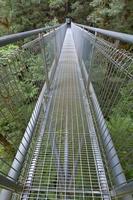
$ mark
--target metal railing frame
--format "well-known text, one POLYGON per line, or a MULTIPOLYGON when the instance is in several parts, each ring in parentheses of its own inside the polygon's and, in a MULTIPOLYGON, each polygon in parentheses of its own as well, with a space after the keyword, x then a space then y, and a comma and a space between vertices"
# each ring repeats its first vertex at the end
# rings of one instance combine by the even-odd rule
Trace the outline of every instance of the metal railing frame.
POLYGON ((118 40, 128 43, 133 44, 133 35, 119 32, 112 31, 103 29, 97 28, 92 27, 80 24, 75 24, 78 26, 89 31, 91 31, 95 33, 99 33, 103 35, 107 36, 111 38, 115 38, 113 39, 118 40))
POLYGON ((42 33, 46 33, 44 32, 49 31, 56 28, 60 26, 61 25, 57 25, 50 27, 46 27, 42 28, 29 31, 17 33, 16 34, 12 34, 0 37, 0 47, 3 46, 13 43, 20 40, 24 39, 28 37, 37 35, 42 33))
MULTIPOLYGON (((47 87, 46 83, 45 83, 39 97, 31 117, 28 125, 25 132, 19 147, 19 151, 17 153, 15 157, 19 159, 20 163, 17 162, 17 160, 14 160, 12 166, 20 171, 22 166, 29 147, 32 136, 37 122, 39 115, 45 92, 46 92, 47 87), (26 148, 21 144, 25 144, 26 148), (23 151, 23 155, 19 152, 23 151), (27 143, 26 141, 28 141, 28 145, 27 143)), ((44 32, 52 30, 56 31, 56 30, 59 26, 60 25, 56 25, 56 26, 45 28, 38 29, 30 31, 14 34, 7 36, 0 37, 0 46, 4 46, 25 38, 36 35, 41 34, 44 32)), ((96 38, 96 34, 99 33, 115 39, 118 40, 132 44, 133 44, 133 36, 131 35, 117 32, 105 30, 97 28, 89 27, 84 25, 78 24, 76 24, 78 28, 85 32, 86 35, 88 31, 82 30, 85 29, 94 32, 96 38)), ((115 168, 113 168, 113 172, 115 179, 117 185, 121 186, 115 189, 111 191, 113 197, 126 195, 130 193, 131 195, 133 192, 133 182, 127 183, 126 184, 126 179, 121 166, 120 164, 117 169, 121 170, 120 171, 120 176, 115 177, 115 168)), ((112 138, 111 137, 107 128, 106 125, 104 117, 102 117, 102 122, 98 119, 100 107, 95 93, 95 92, 91 83, 88 84, 89 77, 87 73, 87 76, 86 85, 88 85, 89 93, 90 93, 94 108, 97 118, 98 122, 101 127, 101 137, 105 138, 105 133, 107 134, 109 138, 112 138), (106 129, 106 133, 104 130, 106 129), (103 132, 104 131, 104 134, 102 134, 103 132)), ((21 190, 21 186, 17 181, 19 174, 14 171, 11 169, 9 172, 9 177, 13 177, 13 179, 17 182, 12 181, 12 180, 1 175, 0 184, 2 183, 2 185, 6 188, 11 188, 9 189, 14 191, 18 190, 21 190)), ((12 194, 11 191, 3 190, 0 196, 1 199, 10 199, 12 194)), ((112 166, 114 166, 114 163, 118 163, 119 158, 118 157, 113 158, 111 162, 112 166)), ((112 157, 113 154, 111 149, 108 154, 108 158, 112 157)), ((51 70, 50 73, 47 78, 51 80, 51 74, 53 77, 53 74, 51 70)), ((111 148, 114 151, 116 151, 112 141, 110 140, 112 142, 111 144, 111 148)), ((82 56, 80 59, 81 64, 83 64, 82 61, 82 56)), ((130 195, 129 197, 125 198, 126 199, 131 199, 130 195)), ((102 111, 100 111, 100 116, 102 116, 102 111)), ((93 54, 92 52, 91 59, 93 59, 93 54)), ((72 22, 72 26, 76 26, 72 22)), ((54 64, 56 64, 58 60, 56 60, 54 64)), ((95 48, 95 44, 94 43, 93 48, 95 48)), ((59 51, 58 53, 60 53, 61 47, 59 51)), ((35 40, 39 40, 41 39, 37 39, 35 40)), ((61 42, 63 43, 63 39, 61 42)), ((43 50, 42 53, 44 54, 43 50)), ((55 68, 54 66, 52 69, 55 68)), ((92 62, 91 60, 90 63, 92 62)), ((86 73, 88 72, 83 72, 86 73)))
POLYGON ((89 30, 94 32, 94 38, 95 38, 92 45, 92 49, 90 59, 91 57, 90 64, 90 69, 92 65, 92 61, 94 58, 94 53, 95 43, 97 39, 97 33, 99 33, 113 38, 117 40, 119 40, 133 44, 133 35, 129 35, 127 34, 110 31, 95 28, 86 26, 85 25, 77 24, 72 23, 72 30, 75 27, 79 29, 82 33, 81 43, 80 46, 82 48, 78 48, 77 43, 76 37, 75 39, 74 33, 73 34, 75 42, 75 46, 77 46, 77 50, 79 61, 82 67, 81 68, 82 73, 85 85, 86 85, 86 88, 87 94, 89 90, 89 94, 88 94, 91 99, 96 116, 97 120, 100 130, 101 137, 103 142, 108 160, 111 158, 110 165, 113 167, 112 172, 114 179, 115 180, 116 188, 112 189, 111 193, 113 197, 119 196, 123 196, 123 200, 130 200, 132 199, 131 195, 126 195, 129 194, 133 194, 133 182, 131 182, 129 186, 127 182, 118 156, 112 140, 108 129, 103 115, 99 104, 94 90, 90 80, 89 73, 86 69, 85 66, 84 62, 82 58, 83 52, 83 38, 85 33, 86 37, 89 36, 88 33, 89 30), (103 139, 107 137, 106 141, 103 139), (116 176, 118 173, 119 170, 119 177, 118 175, 116 176), (109 145, 105 145, 108 143, 109 141, 109 145), (114 158, 113 155, 117 155, 114 158), (113 166, 117 165, 114 168, 113 166), (119 187, 116 186, 121 186, 119 187))
MULTIPOLYGON (((6 188, 1 191, 0 195, 0 199, 4 200, 8 200, 11 199, 12 193, 12 191, 16 192, 20 192, 22 189, 22 185, 18 182, 17 182, 24 162, 26 155, 27 155, 31 140, 36 126, 41 109, 42 104, 44 104, 45 93, 46 94, 47 93, 53 78, 53 73, 55 72, 56 68, 56 64, 57 64, 60 53, 61 48, 63 44, 63 37, 62 40, 59 45, 59 51, 54 53, 58 54, 54 60, 50 70, 48 74, 48 69, 44 70, 47 74, 47 79, 38 98, 37 102, 33 111, 30 119, 26 129, 24 135, 18 148, 18 150, 13 161, 11 169, 9 170, 8 177, 0 175, 0 185, 4 188, 6 188), (16 169, 16 171, 13 170, 16 169)), ((25 49, 32 45, 37 41, 40 42, 41 51, 44 64, 45 67, 47 67, 46 62, 45 58, 44 60, 45 53, 43 49, 45 45, 44 46, 44 41, 48 39, 49 35, 53 35, 57 33, 56 32, 60 31, 60 33, 64 25, 64 29, 66 31, 67 24, 63 24, 63 25, 58 25, 46 28, 43 28, 25 32, 2 37, 0 37, 0 46, 4 46, 6 45, 31 36, 39 34, 38 38, 22 46, 23 49, 25 49), (51 32, 44 35, 39 36, 41 34, 46 31, 51 31, 51 32)), ((57 45, 57 43, 54 44, 57 45)))

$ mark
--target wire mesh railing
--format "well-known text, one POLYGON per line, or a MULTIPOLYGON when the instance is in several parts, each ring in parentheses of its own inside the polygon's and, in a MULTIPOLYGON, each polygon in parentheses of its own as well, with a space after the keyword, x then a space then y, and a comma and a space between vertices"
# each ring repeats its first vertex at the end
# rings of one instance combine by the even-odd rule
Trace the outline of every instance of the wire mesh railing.
MULTIPOLYGON (((11 182, 17 183, 24 161, 30 158, 30 153, 26 155, 30 144, 30 151, 31 153, 34 145, 32 147, 32 136, 36 137, 35 134, 35 130, 38 119, 39 114, 42 109, 47 102, 48 85, 50 85, 55 68, 59 57, 65 34, 66 28, 65 24, 58 27, 57 26, 49 28, 36 30, 22 33, 0 38, 0 43, 1 47, 0 52, 0 121, 0 185, 5 188, 11 187, 6 183, 7 179, 13 181, 11 182), (39 34, 37 38, 24 44, 24 38, 32 35, 34 38, 36 34, 39 34), (3 45, 9 44, 9 46, 3 46, 3 45), (18 45, 17 40, 20 40, 18 45)), ((15 185, 9 190, 16 190, 15 185)))
MULTIPOLYGON (((86 91, 87 89, 89 99, 91 99, 90 103, 92 106, 92 112, 99 139, 102 145, 104 157, 106 156, 105 166, 108 172, 108 177, 110 177, 110 188, 118 187, 122 184, 126 184, 126 179, 128 183, 133 177, 133 150, 132 152, 133 144, 133 114, 132 110, 133 100, 133 58, 131 52, 120 48, 125 44, 122 42, 133 42, 133 36, 129 36, 125 34, 121 34, 107 31, 99 29, 92 28, 85 26, 72 24, 72 28, 75 44, 81 65, 81 69, 86 86, 86 91), (121 42, 118 42, 118 39, 123 41, 121 42)), ((130 49, 132 47, 129 45, 130 49)))
MULTIPOLYGON (((25 186, 22 195, 22 199, 87 199, 110 199, 106 178, 95 133, 91 120, 91 116, 86 120, 86 113, 84 109, 84 89, 81 85, 81 74, 79 69, 77 56, 71 32, 71 29, 68 29, 66 35, 56 72, 51 88, 53 92, 48 116, 46 126, 41 133, 34 152, 32 160, 25 183, 25 186)), ((89 114, 89 109, 86 105, 86 111, 87 109, 89 114)))
MULTIPOLYGON (((38 154, 46 150, 40 142, 41 137, 38 137, 38 132, 44 131, 45 116, 48 115, 48 107, 52 98, 49 91, 55 72, 64 39, 67 26, 65 25, 31 31, 0 38, 0 46, 4 46, 0 50, 0 126, 0 183, 1 187, 12 191, 22 191, 24 181, 26 176, 32 181, 34 173, 38 173, 39 188, 45 194, 44 188, 41 188, 41 182, 46 184, 46 177, 41 175, 41 180, 39 174, 35 168, 36 164, 43 161, 43 154, 38 154), (32 39, 28 38, 32 35, 32 39), (32 170, 32 175, 29 174, 32 170), (7 47, 3 45, 10 45, 7 47)), ((73 36, 78 57, 80 62, 83 79, 85 84, 92 115, 99 142, 111 192, 113 199, 126 196, 125 200, 133 198, 128 193, 132 194, 133 162, 133 153, 132 149, 133 145, 133 108, 133 58, 131 52, 119 48, 126 42, 133 43, 133 36, 89 27, 81 25, 76 25, 72 23, 72 28, 73 36), (123 40, 120 44, 118 40, 123 40)), ((89 197, 93 199, 98 198, 97 194, 93 194, 93 181, 91 180, 85 184, 84 180, 88 181, 85 176, 91 177, 91 172, 86 171, 81 173, 74 187, 80 185, 80 178, 82 182, 82 191, 78 191, 79 188, 72 191, 71 187, 66 190, 68 165, 67 151, 68 145, 73 153, 76 146, 76 137, 71 140, 66 133, 64 138, 65 144, 63 147, 63 158, 65 173, 65 185, 65 189, 61 187, 57 186, 57 190, 49 188, 50 182, 55 175, 56 171, 52 164, 53 154, 57 163, 58 160, 54 146, 54 138, 50 139, 49 144, 53 144, 51 155, 47 159, 51 159, 50 164, 46 168, 48 174, 47 197, 54 198, 58 198, 58 193, 63 193, 65 199, 67 195, 71 198, 81 198, 82 194, 84 199, 89 197), (91 184, 91 191, 83 189, 87 185, 91 184)), ((66 117, 66 124, 65 129, 70 130, 67 117, 69 112, 71 117, 70 124, 74 133, 74 110, 76 103, 69 107, 67 102, 69 109, 64 110, 66 114, 61 114, 61 126, 63 126, 63 116, 66 117)), ((74 100, 79 100, 79 97, 74 96, 76 88, 79 92, 78 82, 67 82, 71 89, 75 87, 73 91, 74 100)), ((5 199, 10 199, 12 192, 6 190, 2 190, 0 198, 5 199)), ((53 124, 57 124, 57 117, 61 108, 57 100, 57 107, 54 108, 59 110, 55 112, 56 120, 53 114, 53 124)), ((64 87, 57 98, 65 98, 69 91, 68 86, 66 92, 64 87)), ((71 48, 66 61, 62 56, 62 64, 70 63, 69 55, 73 52, 71 48)), ((67 74, 67 78, 76 77, 76 75, 69 74, 70 71, 66 65, 67 74)), ((76 170, 82 169, 82 154, 79 152, 81 165, 76 170)), ((49 130, 49 134, 56 134, 58 131, 56 126, 54 131, 49 130)), ((77 114, 76 115, 79 121, 77 124, 79 127, 85 123, 84 119, 80 125, 80 120, 77 114)), ((101 188, 99 195, 106 199, 101 188)), ((102 177, 102 171, 98 170, 99 177, 102 177)), ((64 145, 61 139, 58 146, 64 145)), ((57 169, 58 179, 60 179, 60 173, 57 169)), ((40 172, 44 174, 44 165, 40 172)), ((66 75, 63 72, 61 81, 66 75)), ((86 159, 88 159, 88 153, 86 150, 86 159)), ((99 148, 96 144, 96 153, 99 148)), ((90 142, 85 144, 89 144, 87 148, 91 146, 90 142)), ((49 137, 48 132, 46 132, 46 137, 49 137)), ((79 151, 82 147, 79 143, 79 151)), ((100 184, 96 180, 95 185, 100 184)), ((83 113, 80 110, 79 116, 83 113)), ((63 130, 60 135, 63 137, 63 130)), ((99 163, 98 167, 103 168, 99 163)), ((69 67, 73 67, 73 62, 69 67)), ((58 73, 56 79, 59 80, 58 73)), ((77 66, 73 69, 77 70, 77 66)), ((45 198, 43 196, 37 198, 45 198)), ((76 110, 79 110, 77 105, 76 110)), ((18 197, 14 196, 15 200, 18 197)))

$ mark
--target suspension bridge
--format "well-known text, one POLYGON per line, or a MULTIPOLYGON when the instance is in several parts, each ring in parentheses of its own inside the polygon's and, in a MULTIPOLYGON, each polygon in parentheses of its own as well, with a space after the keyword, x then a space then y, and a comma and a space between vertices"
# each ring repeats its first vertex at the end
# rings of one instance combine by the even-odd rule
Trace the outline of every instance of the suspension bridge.
MULTIPOLYGON (((0 184, 1 188, 0 199, 5 200, 11 199, 15 200, 20 199, 24 200, 29 199, 46 199, 50 200, 55 199, 85 199, 101 199, 105 200, 116 199, 132 200, 133 186, 132 178, 128 174, 132 171, 133 165, 132 161, 133 135, 129 134, 127 137, 117 134, 113 136, 108 124, 112 111, 121 99, 121 93, 122 89, 129 85, 127 98, 132 97, 133 65, 133 58, 131 52, 118 47, 122 44, 128 44, 129 46, 133 44, 133 36, 131 35, 95 28, 73 23, 69 24, 66 23, 61 25, 29 31, 1 37, 0 42, 1 48, 12 43, 20 46, 7 55, 1 57, 0 92, 0 116, 2 120, 1 125, 6 134, 2 136, 0 144, 1 149, 6 143, 10 148, 10 152, 12 147, 14 151, 9 155, 0 151, 0 184), (19 131, 19 124, 24 126, 19 131), (119 140, 124 142, 116 145, 119 140), (10 134, 12 129, 14 134, 10 134), (125 152, 125 145, 127 149, 125 152)), ((123 109, 125 106, 123 100, 122 102, 123 109)))

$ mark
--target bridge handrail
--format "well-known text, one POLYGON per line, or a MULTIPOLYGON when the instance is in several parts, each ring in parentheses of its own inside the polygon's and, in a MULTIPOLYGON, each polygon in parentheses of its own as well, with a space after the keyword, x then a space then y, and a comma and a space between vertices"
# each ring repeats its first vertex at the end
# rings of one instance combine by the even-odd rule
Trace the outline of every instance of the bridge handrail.
MULTIPOLYGON (((5 45, 32 35, 37 35, 43 31, 49 30, 49 32, 44 34, 40 34, 36 39, 33 39, 29 42, 25 44, 21 44, 21 47, 16 50, 12 53, 7 56, 1 57, 2 61, 5 60, 5 68, 13 66, 13 70, 7 70, 8 72, 7 77, 12 75, 12 82, 10 83, 11 87, 11 91, 18 88, 16 78, 20 70, 21 66, 20 60, 22 63, 22 56, 26 56, 25 61, 27 60, 27 56, 29 57, 33 55, 37 56, 40 54, 41 63, 36 59, 36 66, 38 62, 40 69, 44 68, 41 72, 43 76, 42 83, 38 89, 38 93, 36 96, 36 103, 33 107, 30 119, 26 122, 27 126, 24 132, 21 140, 19 146, 12 145, 15 146, 15 155, 11 163, 7 162, 3 159, 2 164, 5 163, 8 165, 9 171, 4 173, 1 169, 0 174, 0 185, 3 189, 0 193, 0 199, 6 200, 11 198, 11 191, 15 191, 23 188, 19 185, 18 178, 20 177, 20 173, 32 142, 33 134, 35 134, 35 130, 39 117, 41 110, 47 115, 49 105, 46 109, 47 100, 46 102, 47 98, 51 99, 51 96, 47 97, 47 93, 49 89, 49 85, 53 79, 53 75, 57 65, 58 59, 60 55, 61 50, 64 39, 66 28, 66 24, 62 25, 49 27, 50 28, 39 29, 28 32, 14 34, 9 36, 2 41, 4 43, 0 43, 1 47, 5 45), (48 62, 49 57, 48 53, 51 49, 53 56, 52 61, 48 62), (14 60, 17 62, 17 69, 14 70, 15 63, 14 60), (12 57, 9 59, 7 58, 12 57), (50 48, 50 50, 47 49, 50 48)), ((6 78, 6 84, 4 79, 5 75, 4 73, 1 73, 1 82, 4 83, 4 87, 8 82, 6 78)), ((28 70, 29 75, 32 79, 32 71, 28 70)), ((17 90, 21 96, 21 87, 17 90)), ((13 93, 13 97, 15 98, 16 93, 13 93)), ((5 69, 2 66, 1 69, 5 69)), ((20 101, 24 99, 20 99, 20 101)), ((1 109, 1 104, 0 107, 1 109)))
POLYGON ((103 38, 102 35, 97 34, 96 29, 93 29, 94 33, 90 32, 84 27, 74 23, 72 23, 72 31, 79 61, 80 62, 81 70, 89 101, 92 109, 92 113, 94 117, 96 124, 95 126, 98 131, 97 133, 102 150, 104 155, 106 159, 106 164, 105 165, 108 169, 109 174, 111 183, 112 196, 122 196, 124 200, 126 200, 128 195, 128 199, 132 199, 130 193, 132 193, 131 186, 132 188, 132 183, 128 184, 128 181, 132 178, 130 174, 132 169, 129 167, 132 165, 130 159, 126 159, 126 167, 124 158, 130 157, 132 150, 130 146, 131 137, 129 130, 125 131, 119 135, 117 128, 114 128, 118 121, 117 120, 121 121, 129 115, 131 119, 130 106, 127 107, 126 112, 124 107, 131 101, 132 94, 133 58, 131 52, 121 48, 119 49, 116 42, 117 38, 115 41, 108 41, 108 38, 103 38), (123 146, 123 141, 121 142, 120 138, 125 141, 123 146), (121 104, 121 109, 119 112, 118 110, 121 104), (124 152, 124 155, 121 153, 124 152))
POLYGON ((36 35, 40 33, 42 33, 46 31, 51 31, 49 30, 54 29, 60 26, 60 25, 61 24, 49 27, 41 28, 28 31, 18 33, 7 35, 0 37, 0 47, 3 46, 7 45, 8 44, 13 43, 17 41, 31 36, 36 35))
POLYGON ((119 32, 112 31, 99 28, 92 27, 80 24, 75 24, 79 26, 80 26, 80 27, 88 30, 91 31, 103 34, 103 35, 108 36, 115 39, 128 43, 133 44, 133 35, 119 32))

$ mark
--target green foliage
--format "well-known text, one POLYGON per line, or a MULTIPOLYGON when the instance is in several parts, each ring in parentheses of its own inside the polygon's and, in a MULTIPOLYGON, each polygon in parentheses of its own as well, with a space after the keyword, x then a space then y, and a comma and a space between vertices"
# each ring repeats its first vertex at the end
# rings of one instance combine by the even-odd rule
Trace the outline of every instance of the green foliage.
MULTIPOLYGON (((0 72, 2 81, 0 83, 1 94, 0 99, 0 105, 1 113, 5 114, 0 116, 0 156, 4 158, 9 162, 11 162, 15 154, 17 148, 21 140, 26 127, 34 107, 41 88, 42 88, 45 79, 44 74, 44 67, 42 64, 42 58, 40 52, 35 53, 31 51, 19 49, 17 45, 11 45, 1 48, 0 53, 1 58, 0 61, 1 65, 0 72), (8 77, 5 80, 4 77, 8 77)), ((7 167, 4 166, 5 170, 8 171, 7 167)), ((0 163, 0 167, 3 167, 1 163, 0 163)))
POLYGON ((115 115, 114 113, 110 120, 109 125, 110 131, 111 129, 112 136, 114 136, 114 138, 120 135, 122 136, 121 139, 122 141, 120 143, 124 140, 122 139, 126 139, 126 136, 130 136, 133 131, 133 125, 132 120, 130 116, 122 117, 119 113, 115 115))
POLYGON ((112 135, 113 140, 115 144, 116 149, 120 158, 123 168, 128 179, 132 178, 133 176, 133 164, 132 159, 130 159, 133 155, 132 150, 133 142, 132 138, 133 130, 133 93, 132 95, 133 82, 129 82, 126 86, 122 88, 120 93, 121 95, 121 97, 119 101, 114 108, 110 117, 108 124, 109 129, 112 135))
POLYGON ((14 52, 14 49, 15 51, 18 47, 19 46, 15 45, 9 44, 11 45, 5 46, 2 48, 0 48, 0 57, 4 57, 3 56, 5 57, 10 54, 14 52))
POLYGON ((113 0, 112 1, 109 5, 110 5, 110 10, 109 8, 108 15, 111 17, 115 16, 114 17, 122 13, 123 10, 125 5, 123 0, 122 2, 121 0, 121 4, 119 0, 114 0, 116 1, 113 0))
POLYGON ((129 115, 132 119, 133 117, 133 103, 132 105, 133 99, 132 90, 133 86, 133 82, 131 81, 132 82, 128 81, 130 82, 126 84, 127 85, 123 87, 120 92, 121 97, 118 103, 113 110, 113 115, 117 115, 118 112, 122 117, 123 117, 127 115, 129 115))
POLYGON ((126 0, 111 0, 107 1, 103 0, 90 0, 86 1, 80 0, 46 0, 34 0, 28 1, 22 0, 24 1, 11 0, 13 1, 5 0, 0 0, 0 14, 1 12, 0 21, 0 33, 2 34, 12 32, 17 32, 29 30, 47 25, 47 24, 51 24, 51 20, 52 21, 63 23, 67 15, 72 17, 74 21, 85 24, 97 26, 103 28, 112 29, 116 31, 120 31, 130 33, 132 33, 133 22, 132 17, 133 19, 133 2, 130 0, 124 1, 126 0))
POLYGON ((133 24, 132 20, 133 14, 132 15, 133 3, 129 0, 126 1, 122 0, 114 0, 106 1, 102 0, 98 1, 99 0, 93 0, 90 4, 91 8, 92 6, 92 11, 87 19, 98 26, 102 28, 112 29, 116 31, 118 31, 130 33, 132 32, 132 28, 133 24))
POLYGON ((60 9, 60 7, 64 6, 64 3, 66 3, 62 0, 50 0, 50 5, 49 3, 50 8, 59 9, 60 9))

